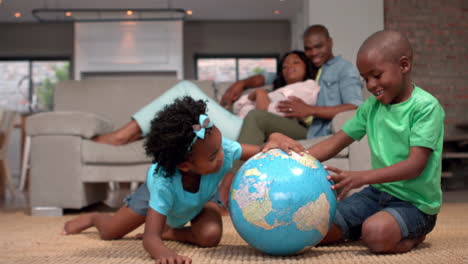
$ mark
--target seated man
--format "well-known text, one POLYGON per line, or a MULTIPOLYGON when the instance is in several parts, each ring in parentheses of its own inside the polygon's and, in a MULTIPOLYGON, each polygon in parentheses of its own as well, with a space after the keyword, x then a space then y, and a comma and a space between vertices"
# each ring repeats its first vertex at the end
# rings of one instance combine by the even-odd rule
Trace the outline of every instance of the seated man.
MULTIPOLYGON (((258 145, 263 144, 268 135, 274 132, 279 132, 295 139, 302 139, 322 136, 331 134, 330 121, 338 113, 355 109, 363 102, 361 93, 362 85, 360 80, 359 73, 354 65, 339 56, 334 56, 332 51, 333 41, 324 25, 313 25, 305 30, 303 37, 305 53, 314 65, 321 68, 317 75, 316 80, 320 88, 316 106, 305 104, 302 99, 290 96, 290 100, 279 102, 277 111, 284 112, 284 117, 276 115, 260 110, 253 110, 245 117, 239 137, 239 142, 258 145), (303 119, 311 116, 315 117, 309 128, 303 127, 303 122, 298 122, 298 119, 303 119)), ((272 83, 272 73, 254 76, 237 82, 230 87, 223 96, 221 103, 224 107, 228 107, 239 98, 244 89, 272 83)))

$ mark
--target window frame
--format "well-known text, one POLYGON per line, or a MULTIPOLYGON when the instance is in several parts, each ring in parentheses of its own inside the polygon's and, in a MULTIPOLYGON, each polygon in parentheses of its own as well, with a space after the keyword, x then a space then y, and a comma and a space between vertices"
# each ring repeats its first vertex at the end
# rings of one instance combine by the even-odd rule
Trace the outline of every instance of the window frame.
POLYGON ((278 53, 253 54, 213 54, 195 53, 194 58, 194 68, 195 76, 196 80, 199 80, 198 69, 198 60, 201 59, 235 59, 236 78, 235 82, 239 80, 239 59, 276 59, 276 72, 280 71, 279 70, 280 54, 278 53))
POLYGON ((18 61, 16 62, 22 61, 28 63, 28 101, 29 103, 28 108, 31 113, 33 110, 31 107, 31 103, 33 99, 34 90, 33 77, 33 62, 50 61, 66 61, 70 64, 69 73, 69 78, 71 81, 73 74, 73 61, 71 57, 67 56, 29 56, 23 56, 1 57, 0 55, 0 62, 11 62, 18 61))

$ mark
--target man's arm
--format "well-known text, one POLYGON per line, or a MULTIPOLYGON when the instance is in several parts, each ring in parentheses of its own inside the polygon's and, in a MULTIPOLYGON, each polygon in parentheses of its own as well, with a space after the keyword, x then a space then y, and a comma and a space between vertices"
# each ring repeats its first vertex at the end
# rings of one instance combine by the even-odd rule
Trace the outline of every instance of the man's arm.
POLYGON ((362 83, 360 79, 359 73, 355 67, 349 63, 340 71, 339 76, 338 90, 340 94, 341 104, 334 106, 313 106, 305 104, 300 98, 294 97, 288 98, 291 100, 280 102, 278 105, 278 110, 284 113, 288 117, 295 117, 304 118, 310 116, 328 120, 332 119, 339 113, 356 109, 362 102, 362 83))
POLYGON ((222 97, 220 104, 225 107, 228 108, 233 102, 237 100, 245 89, 250 88, 259 87, 265 85, 265 79, 263 75, 259 74, 260 75, 255 75, 243 80, 240 80, 231 85, 227 90, 222 97))
POLYGON ((329 120, 333 119, 336 115, 342 112, 353 110, 357 109, 357 106, 353 104, 343 104, 335 106, 313 106, 305 104, 300 98, 294 97, 289 97, 290 100, 284 101, 279 102, 277 107, 279 111, 285 113, 285 117, 291 117, 304 118, 309 116, 313 116, 319 118, 329 120))

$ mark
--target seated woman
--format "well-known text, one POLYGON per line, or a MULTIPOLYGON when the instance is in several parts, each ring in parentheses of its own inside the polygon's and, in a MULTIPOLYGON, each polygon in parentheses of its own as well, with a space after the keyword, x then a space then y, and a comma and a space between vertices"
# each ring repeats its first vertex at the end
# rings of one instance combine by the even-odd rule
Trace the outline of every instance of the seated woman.
MULTIPOLYGON (((95 136, 93 140, 100 143, 119 145, 130 143, 148 134, 151 121, 157 112, 163 109, 164 106, 173 102, 176 98, 187 95, 197 100, 205 100, 207 104, 207 113, 210 118, 219 128, 224 136, 233 140, 237 140, 244 120, 230 112, 220 105, 213 99, 205 94, 193 83, 186 81, 182 81, 173 87, 144 107, 132 116, 132 120, 121 128, 111 133, 95 136)), ((278 89, 291 84, 303 82, 307 80, 314 80, 318 69, 313 65, 303 52, 299 51, 293 51, 284 55, 280 62, 280 71, 274 83, 274 90, 278 89)), ((317 90, 316 86, 310 86, 311 91, 317 90)), ((262 92, 255 90, 255 97, 262 92)), ((306 130, 298 121, 298 126, 302 127, 306 130)))
POLYGON ((306 80, 306 81, 290 84, 276 90, 269 92, 262 88, 258 88, 249 94, 241 96, 233 105, 233 112, 238 116, 244 118, 251 110, 255 109, 264 110, 282 116, 286 115, 282 112, 278 111, 277 107, 279 102, 285 100, 292 96, 303 98, 305 103, 309 105, 315 105, 317 100, 317 96, 320 89, 314 80, 306 80))

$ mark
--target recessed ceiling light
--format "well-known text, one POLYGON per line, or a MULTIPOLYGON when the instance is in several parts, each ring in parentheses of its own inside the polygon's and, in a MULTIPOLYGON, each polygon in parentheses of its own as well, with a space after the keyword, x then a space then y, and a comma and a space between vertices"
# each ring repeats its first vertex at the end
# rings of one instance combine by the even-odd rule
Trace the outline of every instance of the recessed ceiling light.
POLYGON ((131 10, 129 10, 125 13, 129 16, 133 15, 133 11, 131 10))
POLYGON ((275 10, 274 13, 278 15, 279 13, 280 15, 280 11, 279 10, 275 10))
POLYGON ((17 12, 13 15, 17 18, 18 18, 22 16, 20 12, 17 12))
POLYGON ((193 13, 193 11, 191 10, 187 10, 186 13, 188 15, 192 15, 193 13))
POLYGON ((68 17, 72 16, 72 12, 67 12, 64 14, 68 17))

